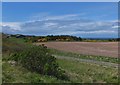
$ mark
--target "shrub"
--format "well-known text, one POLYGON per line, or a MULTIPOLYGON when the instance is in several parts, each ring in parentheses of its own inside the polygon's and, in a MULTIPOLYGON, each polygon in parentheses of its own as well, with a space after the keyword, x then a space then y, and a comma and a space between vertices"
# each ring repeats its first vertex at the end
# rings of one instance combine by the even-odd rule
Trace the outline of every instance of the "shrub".
POLYGON ((41 74, 54 76, 60 79, 66 79, 67 81, 68 77, 65 75, 65 71, 61 69, 56 61, 56 58, 55 57, 50 55, 47 49, 41 46, 37 47, 39 46, 31 46, 30 49, 26 49, 22 52, 18 53, 14 53, 11 57, 11 59, 15 60, 16 61, 21 64, 23 64, 21 65, 29 70, 37 72, 41 74))

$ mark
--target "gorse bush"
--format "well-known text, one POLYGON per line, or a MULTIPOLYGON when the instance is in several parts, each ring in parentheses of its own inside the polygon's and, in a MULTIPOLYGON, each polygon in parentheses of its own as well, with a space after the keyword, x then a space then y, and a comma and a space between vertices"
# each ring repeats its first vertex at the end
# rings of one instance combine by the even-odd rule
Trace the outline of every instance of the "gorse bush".
POLYGON ((37 47, 39 46, 32 46, 28 49, 23 49, 25 50, 19 53, 15 53, 11 55, 11 59, 16 61, 21 64, 22 64, 22 66, 28 69, 28 70, 37 72, 41 74, 47 75, 54 76, 60 79, 64 79, 64 80, 66 79, 67 81, 68 78, 65 73, 65 71, 61 69, 56 61, 56 58, 55 57, 50 55, 47 49, 48 48, 45 48, 41 46, 37 47))
POLYGON ((69 78, 66 75, 65 71, 61 69, 56 61, 56 58, 50 54, 48 49, 43 46, 35 46, 31 44, 25 43, 25 40, 21 39, 13 38, 3 38, 3 50, 2 48, 3 54, 5 53, 9 53, 10 56, 6 58, 4 57, 3 59, 10 61, 8 60, 13 60, 17 62, 19 64, 31 71, 39 73, 44 75, 48 75, 58 77, 56 78, 66 80, 69 78))

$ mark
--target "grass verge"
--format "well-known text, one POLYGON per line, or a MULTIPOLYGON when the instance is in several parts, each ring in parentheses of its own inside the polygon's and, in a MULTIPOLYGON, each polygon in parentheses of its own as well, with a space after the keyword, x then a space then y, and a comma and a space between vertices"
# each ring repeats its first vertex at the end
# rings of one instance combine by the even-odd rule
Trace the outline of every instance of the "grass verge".
POLYGON ((62 59, 58 59, 59 65, 66 71, 70 78, 71 82, 76 83, 76 82, 81 83, 118 83, 118 70, 117 68, 113 68, 105 67, 99 65, 93 64, 83 63, 82 61, 82 63, 77 61, 67 60, 62 59))
POLYGON ((103 56, 98 56, 88 55, 84 55, 76 53, 68 52, 58 50, 49 48, 50 53, 54 55, 64 56, 68 57, 66 56, 71 57, 85 59, 87 59, 99 61, 109 62, 114 63, 119 63, 119 62, 118 58, 109 57, 103 56))

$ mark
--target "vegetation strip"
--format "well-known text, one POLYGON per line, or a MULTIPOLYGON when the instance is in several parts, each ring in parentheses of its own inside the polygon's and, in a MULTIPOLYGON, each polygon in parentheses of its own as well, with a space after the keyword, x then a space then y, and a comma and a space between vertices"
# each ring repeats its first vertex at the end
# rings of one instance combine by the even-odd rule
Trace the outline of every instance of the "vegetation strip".
POLYGON ((50 48, 49 47, 49 51, 54 55, 63 56, 68 57, 72 57, 82 59, 87 59, 91 60, 100 61, 107 62, 114 63, 118 64, 119 63, 119 59, 117 58, 110 57, 102 56, 98 56, 88 55, 84 55, 76 53, 68 52, 58 50, 50 48))
MULTIPOLYGON (((61 59, 57 59, 57 62, 58 60, 60 66, 65 69, 65 70, 70 77, 70 79, 73 83, 77 83, 75 82, 80 83, 112 83, 110 82, 115 83, 119 83, 118 82, 120 83, 120 81, 117 80, 119 79, 118 72, 118 68, 114 68, 106 66, 104 66, 104 67, 100 65, 87 63, 83 62, 73 61, 74 60, 61 59)), ((115 84, 117 85, 119 84, 115 84)))
POLYGON ((83 59, 71 57, 66 57, 64 56, 52 55, 59 59, 64 59, 76 61, 84 62, 98 64, 104 66, 108 66, 118 68, 118 64, 106 62, 97 61, 93 60, 83 59))

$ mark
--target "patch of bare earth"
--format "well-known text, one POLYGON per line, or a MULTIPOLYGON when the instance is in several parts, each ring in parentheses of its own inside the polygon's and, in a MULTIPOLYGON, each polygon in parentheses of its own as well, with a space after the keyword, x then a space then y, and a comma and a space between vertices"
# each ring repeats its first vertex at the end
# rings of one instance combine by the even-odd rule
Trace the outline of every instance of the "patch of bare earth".
POLYGON ((113 57, 118 57, 118 42, 44 42, 42 43, 36 43, 37 45, 44 44, 49 48, 53 48, 59 50, 70 52, 78 53, 82 54, 91 55, 106 56, 113 57))

